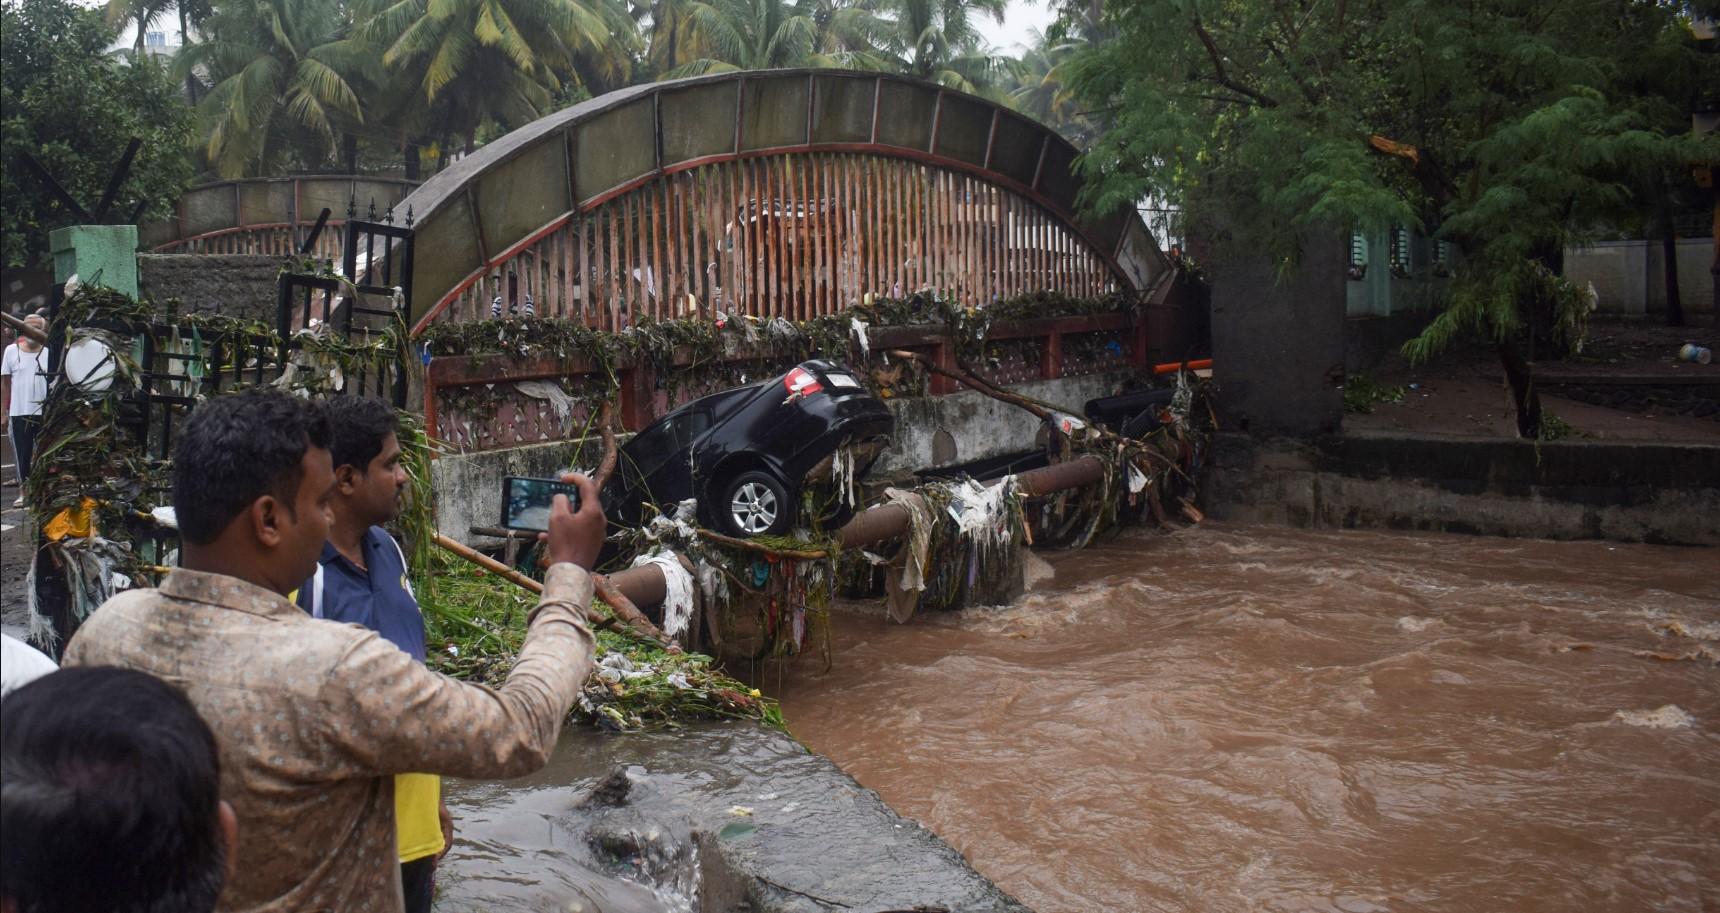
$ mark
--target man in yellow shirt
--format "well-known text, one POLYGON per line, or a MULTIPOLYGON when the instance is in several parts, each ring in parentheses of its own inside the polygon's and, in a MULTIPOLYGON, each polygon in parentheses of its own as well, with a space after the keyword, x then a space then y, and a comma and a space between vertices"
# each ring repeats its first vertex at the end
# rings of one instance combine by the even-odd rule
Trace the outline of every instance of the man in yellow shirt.
MULTIPOLYGON (((367 626, 421 663, 426 659, 426 636, 423 618, 412 591, 402 550, 382 525, 396 518, 407 480, 397 435, 398 417, 393 407, 377 399, 340 395, 325 402, 323 410, 329 421, 335 484, 330 502, 331 525, 316 571, 299 590, 294 601, 315 617, 367 626)), ((440 799, 440 779, 432 774, 410 773, 395 776, 394 793, 402 883, 407 913, 430 913, 435 867, 452 837, 452 820, 440 799)))

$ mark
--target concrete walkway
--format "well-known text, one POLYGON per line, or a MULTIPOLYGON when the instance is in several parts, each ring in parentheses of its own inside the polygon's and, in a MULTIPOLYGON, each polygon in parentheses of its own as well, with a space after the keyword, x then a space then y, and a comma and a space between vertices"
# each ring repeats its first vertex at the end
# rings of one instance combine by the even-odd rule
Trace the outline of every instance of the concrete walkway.
POLYGON ((23 639, 26 630, 28 613, 26 582, 32 550, 33 531, 25 509, 11 507, 19 495, 14 457, 8 435, 3 445, 0 472, 5 484, 0 487, 0 627, 6 634, 23 639))

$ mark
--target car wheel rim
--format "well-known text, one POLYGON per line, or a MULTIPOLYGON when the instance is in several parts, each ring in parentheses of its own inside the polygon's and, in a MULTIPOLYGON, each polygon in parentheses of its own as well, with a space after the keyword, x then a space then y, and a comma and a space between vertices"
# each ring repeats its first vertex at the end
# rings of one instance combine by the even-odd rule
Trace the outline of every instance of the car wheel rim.
POLYGON ((766 531, 771 527, 777 517, 777 499, 775 493, 767 486, 759 482, 747 482, 737 489, 731 501, 731 514, 737 527, 748 535, 755 535, 766 531))

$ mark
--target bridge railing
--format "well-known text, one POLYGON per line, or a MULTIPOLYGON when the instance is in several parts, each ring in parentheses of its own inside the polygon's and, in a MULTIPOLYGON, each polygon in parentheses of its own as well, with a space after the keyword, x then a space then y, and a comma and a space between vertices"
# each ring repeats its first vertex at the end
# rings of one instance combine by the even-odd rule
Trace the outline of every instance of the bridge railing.
POLYGON ((1080 297, 1098 297, 1119 289, 1118 275, 1096 252, 1041 206, 984 179, 912 160, 860 154, 807 153, 716 162, 667 174, 583 212, 566 214, 498 256, 492 266, 466 277, 429 316, 432 322, 460 322, 527 312, 576 320, 597 329, 618 330, 644 319, 709 318, 720 312, 798 320, 839 312, 869 293, 892 297, 931 287, 961 302, 985 303, 1032 291, 1052 291, 1080 297))
POLYGON ((302 175, 276 178, 256 178, 215 182, 190 188, 176 201, 172 218, 139 226, 140 249, 156 253, 191 253, 288 255, 308 236, 321 210, 327 208, 335 215, 315 253, 325 259, 339 259, 338 230, 350 209, 359 212, 387 210, 419 184, 415 181, 371 175, 302 175))
MULTIPOLYGON (((607 372, 586 358, 483 355, 432 357, 424 371, 423 406, 427 432, 463 453, 575 439, 590 425, 599 404, 610 396, 607 372)), ((1148 358, 1143 329, 1128 313, 1108 313, 1090 316, 1043 318, 995 323, 989 330, 986 363, 975 368, 989 381, 1002 385, 1111 372, 1144 366, 1148 358)), ((702 395, 779 374, 795 360, 760 347, 730 353, 714 364, 681 352, 664 367, 625 361, 617 366, 619 406, 624 426, 635 431, 674 408, 702 395)), ((946 366, 956 363, 944 330, 929 326, 877 327, 868 332, 872 354, 895 348, 919 352, 946 366)), ((876 354, 857 364, 848 352, 822 354, 843 361, 875 383, 874 368, 886 374, 901 368, 888 366, 876 354)), ((961 388, 935 374, 925 380, 923 389, 903 390, 896 380, 896 395, 945 395, 961 388)))

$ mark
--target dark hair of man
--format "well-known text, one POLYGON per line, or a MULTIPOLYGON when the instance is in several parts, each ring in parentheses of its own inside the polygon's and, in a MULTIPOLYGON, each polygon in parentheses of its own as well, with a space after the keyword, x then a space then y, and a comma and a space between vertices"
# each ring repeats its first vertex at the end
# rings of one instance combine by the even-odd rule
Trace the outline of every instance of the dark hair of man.
POLYGON ((325 401, 322 407, 329 420, 332 441, 331 448, 334 469, 349 465, 362 474, 381 451, 387 435, 398 432, 399 420, 396 409, 378 398, 347 395, 333 397, 325 401))
POLYGON ((274 495, 292 517, 302 473, 302 461, 308 446, 328 448, 330 440, 328 421, 318 405, 279 391, 253 390, 210 399, 196 408, 181 429, 174 457, 173 503, 180 532, 185 541, 200 545, 214 542, 233 520, 263 495, 274 495))
POLYGON ((0 719, 0 892, 21 913, 108 913, 203 913, 214 909, 226 875, 226 845, 220 815, 218 750, 211 731, 180 690, 145 673, 112 667, 82 667, 59 670, 7 694, 0 719))

